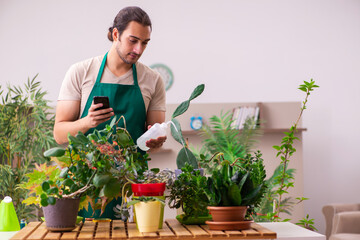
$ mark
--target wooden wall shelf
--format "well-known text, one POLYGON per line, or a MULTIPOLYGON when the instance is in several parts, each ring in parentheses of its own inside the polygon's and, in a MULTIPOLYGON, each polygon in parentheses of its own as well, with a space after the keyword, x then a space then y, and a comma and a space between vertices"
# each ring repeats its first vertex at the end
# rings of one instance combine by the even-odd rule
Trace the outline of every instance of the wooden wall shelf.
MULTIPOLYGON (((285 128, 265 128, 260 130, 264 131, 262 132, 265 133, 281 133, 289 131, 289 129, 285 128)), ((201 131, 193 130, 184 130, 186 131, 182 131, 183 135, 196 135, 201 131)), ((307 129, 305 128, 298 128, 297 131, 300 132, 307 131, 307 129)), ((243 130, 239 130, 240 133, 243 130)))

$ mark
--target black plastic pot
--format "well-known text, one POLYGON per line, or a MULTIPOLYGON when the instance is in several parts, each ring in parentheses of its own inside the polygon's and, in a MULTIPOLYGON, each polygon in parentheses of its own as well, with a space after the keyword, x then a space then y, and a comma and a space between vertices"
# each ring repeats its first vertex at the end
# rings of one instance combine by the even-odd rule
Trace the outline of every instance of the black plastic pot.
POLYGON ((76 226, 75 227, 79 208, 80 199, 68 199, 64 198, 62 199, 56 199, 55 205, 48 205, 47 207, 43 207, 43 211, 45 219, 47 229, 50 231, 69 231, 73 230, 76 226))

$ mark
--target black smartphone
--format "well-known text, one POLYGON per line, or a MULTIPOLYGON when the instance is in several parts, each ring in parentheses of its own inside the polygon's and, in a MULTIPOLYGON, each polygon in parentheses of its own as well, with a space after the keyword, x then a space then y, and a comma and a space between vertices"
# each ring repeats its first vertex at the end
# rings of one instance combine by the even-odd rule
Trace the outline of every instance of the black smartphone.
POLYGON ((106 96, 94 96, 93 98, 94 104, 102 103, 103 105, 102 107, 95 109, 98 110, 110 108, 109 98, 106 96))

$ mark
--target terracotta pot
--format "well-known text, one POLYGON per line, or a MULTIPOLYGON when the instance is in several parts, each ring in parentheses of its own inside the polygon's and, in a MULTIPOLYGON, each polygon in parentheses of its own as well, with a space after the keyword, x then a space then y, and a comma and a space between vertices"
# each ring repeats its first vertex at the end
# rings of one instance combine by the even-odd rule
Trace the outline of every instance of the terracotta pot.
POLYGON ((209 206, 207 207, 211 215, 214 222, 220 222, 239 221, 244 221, 245 216, 247 211, 247 206, 221 206, 217 207, 213 206, 209 206))
POLYGON ((56 199, 55 205, 48 205, 47 207, 43 207, 44 216, 47 228, 50 231, 69 231, 73 230, 76 226, 75 226, 77 218, 79 207, 80 199, 69 199, 63 198, 61 199, 56 199))
POLYGON ((243 230, 250 229, 251 227, 251 223, 255 222, 251 220, 246 220, 244 221, 236 221, 224 222, 220 222, 206 221, 206 223, 209 227, 210 230, 243 230))

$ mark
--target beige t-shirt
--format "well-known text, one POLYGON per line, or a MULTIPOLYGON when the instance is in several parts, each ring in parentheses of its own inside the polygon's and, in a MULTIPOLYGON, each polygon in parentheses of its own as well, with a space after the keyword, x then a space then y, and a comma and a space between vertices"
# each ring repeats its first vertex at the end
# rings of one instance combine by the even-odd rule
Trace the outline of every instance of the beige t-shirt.
MULTIPOLYGON (((81 100, 79 119, 84 109, 88 98, 96 80, 104 55, 95 57, 72 65, 66 74, 61 87, 58 100, 81 100)), ((137 61, 136 65, 138 81, 145 105, 146 111, 156 110, 161 111, 165 111, 165 101, 166 95, 163 81, 159 73, 137 61)), ((115 76, 106 66, 101 79, 101 83, 111 83, 127 85, 132 85, 134 84, 132 72, 132 68, 125 74, 119 77, 115 76)))

